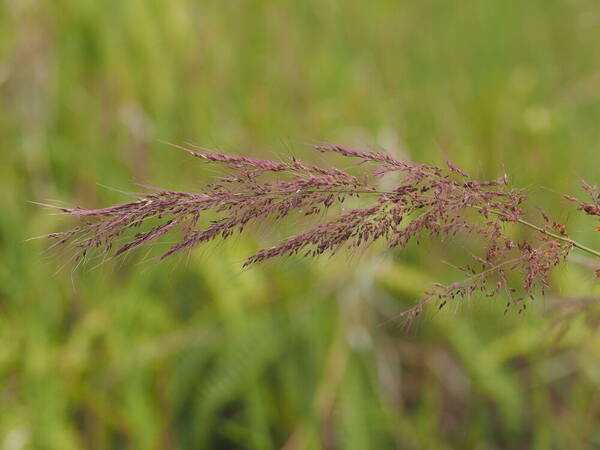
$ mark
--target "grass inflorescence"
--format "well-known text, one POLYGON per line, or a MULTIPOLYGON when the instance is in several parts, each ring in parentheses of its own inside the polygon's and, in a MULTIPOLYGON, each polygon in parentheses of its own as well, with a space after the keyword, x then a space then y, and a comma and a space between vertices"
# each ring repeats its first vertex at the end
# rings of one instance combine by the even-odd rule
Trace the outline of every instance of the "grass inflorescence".
MULTIPOLYGON (((549 286, 549 274, 553 268, 563 262, 574 247, 597 256, 598 252, 570 238, 565 227, 540 210, 542 223, 537 225, 524 218, 525 190, 511 187, 506 175, 498 180, 478 181, 449 161, 445 168, 397 159, 383 152, 357 150, 339 145, 324 144, 314 146, 318 151, 336 153, 373 166, 358 177, 338 168, 327 168, 302 162, 295 157, 279 162, 175 146, 208 163, 225 166, 229 172, 197 193, 162 190, 146 194, 133 201, 101 209, 59 208, 62 212, 79 218, 82 224, 69 230, 48 235, 59 243, 72 245, 79 250, 79 257, 84 257, 89 250, 99 248, 108 256, 116 256, 146 245, 175 230, 179 231, 179 239, 162 254, 164 258, 218 238, 225 239, 242 232, 248 225, 267 218, 278 220, 292 214, 328 216, 324 220, 249 256, 242 265, 247 267, 273 258, 294 255, 312 257, 344 248, 361 248, 381 239, 390 247, 404 248, 412 241, 419 243, 426 236, 433 237, 462 235, 479 237, 485 247, 480 255, 471 254, 471 262, 460 267, 467 278, 447 285, 435 284, 414 307, 403 314, 410 319, 421 313, 426 305, 436 303, 440 309, 450 301, 481 291, 489 297, 506 291, 511 299, 507 305, 518 304, 520 311, 526 307, 526 300, 549 286), (535 230, 534 236, 520 241, 508 236, 506 224, 519 224, 535 230), (361 207, 333 213, 347 198, 367 197, 370 203, 361 207), (378 179, 392 173, 400 177, 394 189, 383 191, 378 188, 378 179), (125 233, 149 221, 158 222, 148 230, 129 236, 125 233)), ((578 203, 578 208, 591 215, 600 215, 600 197, 596 188, 583 184, 593 203, 581 202, 572 197, 567 198, 578 203)))

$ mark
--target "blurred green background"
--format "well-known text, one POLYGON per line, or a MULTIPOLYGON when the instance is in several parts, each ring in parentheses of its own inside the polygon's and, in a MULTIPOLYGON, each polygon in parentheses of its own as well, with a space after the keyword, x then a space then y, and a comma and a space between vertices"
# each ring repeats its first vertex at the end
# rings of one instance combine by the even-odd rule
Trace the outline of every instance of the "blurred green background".
POLYGON ((174 189, 194 189, 215 173, 160 141, 191 142, 235 152, 279 159, 292 154, 327 165, 341 160, 315 154, 300 143, 318 140, 385 149, 396 156, 434 164, 449 158, 477 176, 494 177, 507 172, 517 186, 526 186, 537 203, 568 223, 576 238, 600 248, 593 222, 568 208, 555 191, 576 193, 579 180, 600 181, 600 4, 596 0, 338 1, 0 0, 0 449, 600 449, 600 290, 585 259, 578 259, 555 272, 554 290, 520 315, 503 313, 505 298, 473 299, 457 307, 426 315, 408 330, 398 325, 397 314, 414 303, 431 282, 461 277, 441 261, 458 261, 465 256, 436 243, 394 252, 380 250, 313 261, 296 259, 239 270, 244 257, 279 234, 268 229, 158 264, 142 252, 101 266, 78 268, 64 255, 46 252, 47 242, 25 240, 74 224, 29 201, 98 207, 125 200, 138 182, 174 189))

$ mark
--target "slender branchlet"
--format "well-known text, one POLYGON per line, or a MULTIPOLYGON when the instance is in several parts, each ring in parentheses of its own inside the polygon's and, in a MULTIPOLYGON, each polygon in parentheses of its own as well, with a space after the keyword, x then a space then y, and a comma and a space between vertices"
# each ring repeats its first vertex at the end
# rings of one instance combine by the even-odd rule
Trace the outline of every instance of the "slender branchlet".
MULTIPOLYGON (((381 152, 361 151, 338 145, 314 145, 318 151, 340 154, 371 166, 360 177, 336 168, 326 168, 302 162, 295 158, 280 162, 210 152, 197 148, 175 146, 208 163, 222 165, 227 171, 226 175, 197 192, 158 190, 141 196, 134 201, 100 209, 57 208, 81 220, 80 225, 67 231, 47 235, 59 243, 74 246, 82 258, 89 250, 98 248, 108 256, 116 256, 151 243, 165 234, 177 231, 178 241, 162 254, 161 259, 218 238, 225 239, 244 230, 246 226, 263 219, 280 219, 292 214, 325 217, 321 222, 248 257, 244 263, 245 267, 267 260, 288 255, 315 256, 345 248, 359 248, 381 239, 390 247, 405 247, 412 241, 420 242, 424 237, 457 236, 479 237, 484 248, 480 255, 472 254, 470 263, 460 267, 467 278, 449 285, 435 284, 415 306, 403 314, 408 320, 421 313, 427 305, 434 304, 440 309, 449 302, 479 292, 491 297, 506 291, 510 299, 507 306, 516 305, 521 312, 535 294, 548 288, 550 270, 565 260, 573 247, 599 258, 600 253, 570 238, 565 227, 540 210, 539 225, 525 219, 523 205, 527 198, 524 190, 510 187, 507 175, 498 180, 478 181, 449 161, 446 168, 400 160, 381 152), (525 240, 513 240, 507 230, 509 224, 519 224, 533 230, 525 240), (385 191, 378 189, 378 179, 389 174, 397 174, 396 188, 385 191), (351 198, 365 198, 366 205, 343 211, 332 208, 351 198), (127 232, 148 222, 153 225, 149 230, 132 234, 127 232)), ((597 188, 584 183, 583 187, 591 197, 591 202, 583 202, 567 195, 583 212, 600 218, 600 194, 597 188)))

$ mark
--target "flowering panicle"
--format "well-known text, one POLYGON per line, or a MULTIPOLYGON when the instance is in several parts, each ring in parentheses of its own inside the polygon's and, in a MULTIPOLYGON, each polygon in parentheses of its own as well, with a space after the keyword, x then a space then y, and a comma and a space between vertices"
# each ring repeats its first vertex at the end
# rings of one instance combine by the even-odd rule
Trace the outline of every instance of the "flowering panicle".
MULTIPOLYGON (((224 165, 230 173, 207 186, 202 192, 195 193, 160 190, 142 196, 135 201, 101 209, 59 208, 63 212, 79 218, 82 224, 68 231, 47 235, 60 243, 74 245, 84 256, 89 249, 100 248, 108 255, 118 255, 145 245, 177 229, 180 233, 180 239, 162 254, 162 258, 218 238, 226 238, 243 231, 246 226, 266 218, 281 219, 293 213, 305 215, 322 215, 352 196, 372 199, 370 205, 339 213, 301 233, 279 242, 248 257, 243 266, 286 255, 315 256, 345 248, 363 247, 377 240, 384 240, 389 247, 404 247, 425 237, 452 236, 459 234, 479 237, 486 247, 482 255, 472 255, 472 262, 460 268, 466 275, 466 280, 448 285, 435 285, 415 307, 404 314, 408 319, 420 313, 427 304, 436 302, 440 308, 456 298, 464 297, 480 290, 490 297, 502 291, 509 293, 521 310, 537 290, 547 288, 550 270, 565 259, 572 247, 599 254, 569 238, 564 226, 554 221, 542 210, 543 225, 536 225, 523 219, 523 204, 526 199, 525 190, 509 188, 507 176, 499 180, 477 181, 449 161, 445 168, 399 160, 382 152, 356 150, 339 145, 323 144, 314 147, 321 152, 335 153, 374 165, 374 169, 361 178, 336 168, 326 168, 302 162, 295 158, 279 162, 218 153, 178 146, 193 156, 210 163, 224 165), (525 241, 515 241, 505 233, 506 223, 519 223, 535 230, 535 236, 525 241), (396 187, 388 192, 377 189, 377 179, 389 173, 400 173, 396 187), (155 223, 151 229, 132 235, 127 232, 148 222, 155 223)), ((600 215, 600 196, 595 188, 584 184, 594 203, 579 202, 579 208, 590 214, 600 215)))

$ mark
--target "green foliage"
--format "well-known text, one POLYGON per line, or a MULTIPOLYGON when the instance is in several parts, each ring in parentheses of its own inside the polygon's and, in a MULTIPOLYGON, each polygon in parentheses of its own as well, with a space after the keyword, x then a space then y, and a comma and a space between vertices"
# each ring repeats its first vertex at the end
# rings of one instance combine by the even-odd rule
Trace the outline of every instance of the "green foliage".
MULTIPOLYGON (((598 21, 600 6, 594 0, 392 1, 176 1, 21 0, 0 2, 0 205, 0 447, 5 449, 176 448, 312 449, 459 448, 594 448, 600 446, 598 287, 590 270, 575 263, 556 276, 557 290, 522 315, 503 314, 503 299, 483 299, 428 315, 408 331, 398 327, 395 316, 415 302, 430 281, 456 278, 456 272, 441 263, 455 246, 430 244, 398 254, 342 255, 316 262, 292 260, 241 271, 239 262, 275 231, 267 224, 250 239, 197 251, 160 265, 142 253, 95 268, 76 269, 66 256, 45 252, 44 243, 25 239, 64 228, 66 221, 27 201, 61 200, 70 205, 100 206, 126 199, 135 182, 189 190, 212 173, 159 141, 192 142, 260 155, 305 151, 295 142, 321 140, 382 146, 397 155, 434 163, 448 157, 475 174, 491 178, 508 171, 516 185, 527 185, 540 204, 568 219, 559 196, 541 187, 573 192, 580 177, 597 184, 600 164, 600 114, 598 21)), ((573 217, 568 221, 577 239, 599 247, 589 219, 573 217)))

